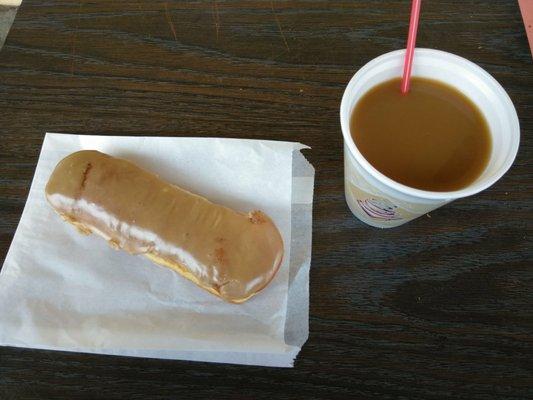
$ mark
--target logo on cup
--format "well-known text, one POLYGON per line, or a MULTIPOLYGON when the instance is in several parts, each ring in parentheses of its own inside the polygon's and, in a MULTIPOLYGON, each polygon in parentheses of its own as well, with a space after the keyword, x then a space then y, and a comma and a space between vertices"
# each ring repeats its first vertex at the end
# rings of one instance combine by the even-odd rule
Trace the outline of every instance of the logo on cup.
POLYGON ((370 217, 376 219, 389 221, 394 220, 399 220, 403 218, 396 211, 398 207, 389 201, 385 199, 378 199, 372 198, 370 199, 361 200, 357 199, 357 203, 366 214, 370 217))

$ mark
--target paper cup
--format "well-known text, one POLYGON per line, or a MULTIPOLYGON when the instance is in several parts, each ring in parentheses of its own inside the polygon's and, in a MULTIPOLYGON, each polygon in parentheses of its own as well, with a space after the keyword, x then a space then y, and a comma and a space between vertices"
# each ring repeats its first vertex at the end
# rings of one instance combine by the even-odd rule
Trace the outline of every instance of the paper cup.
POLYGON ((394 51, 373 59, 358 71, 351 79, 343 95, 340 110, 340 117, 344 143, 345 194, 347 203, 353 214, 362 221, 372 226, 386 228, 398 226, 456 199, 476 194, 494 184, 511 166, 518 150, 520 133, 518 117, 511 100, 503 88, 491 75, 475 64, 463 58, 446 52, 429 49, 416 49, 412 75, 414 76, 434 79, 448 84, 460 91, 474 102, 486 118, 492 138, 492 152, 488 164, 483 172, 472 184, 461 190, 445 192, 436 192, 420 190, 398 183, 382 174, 369 163, 357 149, 350 132, 350 117, 357 102, 368 90, 380 83, 400 76, 402 72, 405 50, 394 51))

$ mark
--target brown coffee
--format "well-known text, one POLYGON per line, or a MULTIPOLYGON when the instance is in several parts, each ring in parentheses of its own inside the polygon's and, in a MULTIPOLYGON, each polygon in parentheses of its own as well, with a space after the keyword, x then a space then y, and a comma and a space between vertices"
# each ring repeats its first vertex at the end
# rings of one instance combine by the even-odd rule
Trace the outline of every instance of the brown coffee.
POLYGON ((453 87, 435 80, 413 77, 411 81, 410 92, 404 96, 400 92, 400 79, 393 79, 380 84, 369 90, 357 103, 352 113, 350 126, 351 134, 358 149, 369 163, 386 176, 398 182, 414 188, 432 191, 452 191, 464 188, 477 179, 487 165, 491 151, 491 138, 488 125, 482 113, 473 102, 453 87))

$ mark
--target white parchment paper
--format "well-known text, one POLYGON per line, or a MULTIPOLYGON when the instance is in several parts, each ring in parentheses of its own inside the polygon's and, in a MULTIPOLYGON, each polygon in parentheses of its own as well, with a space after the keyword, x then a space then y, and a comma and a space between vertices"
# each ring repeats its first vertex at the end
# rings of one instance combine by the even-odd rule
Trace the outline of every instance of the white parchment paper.
POLYGON ((233 139, 87 136, 59 134, 46 134, 25 209, 0 274, 0 345, 121 355, 289 367, 308 337, 309 271, 311 252, 311 229, 314 170, 299 151, 306 146, 297 143, 233 139), (241 305, 228 304, 208 293, 169 269, 155 265, 145 258, 112 249, 100 237, 81 235, 55 213, 45 200, 44 187, 55 165, 68 154, 81 149, 96 149, 131 161, 160 175, 163 179, 244 213, 259 208, 271 216, 282 233, 286 251, 283 264, 268 288, 241 305))

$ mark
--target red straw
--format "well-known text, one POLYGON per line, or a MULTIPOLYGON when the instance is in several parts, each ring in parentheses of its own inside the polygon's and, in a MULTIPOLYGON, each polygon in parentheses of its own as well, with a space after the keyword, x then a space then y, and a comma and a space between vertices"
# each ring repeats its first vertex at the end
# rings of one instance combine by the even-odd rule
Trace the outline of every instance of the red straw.
POLYGON ((404 94, 408 93, 409 89, 412 66, 416 41, 417 31, 418 27, 421 4, 421 0, 413 0, 412 3, 410 21, 406 51, 404 63, 404 68, 402 81, 401 88, 401 93, 404 94))

